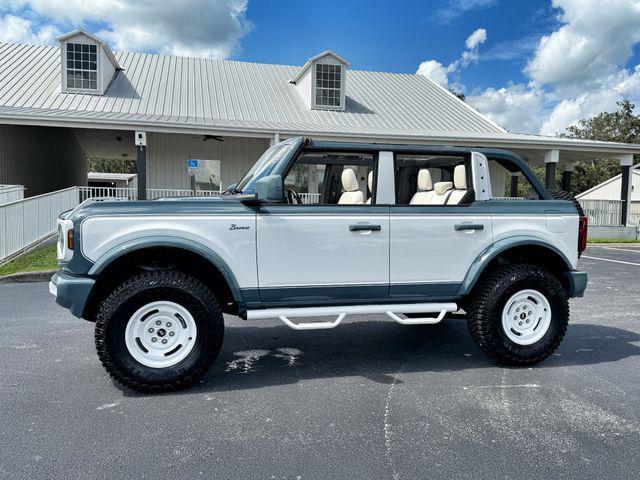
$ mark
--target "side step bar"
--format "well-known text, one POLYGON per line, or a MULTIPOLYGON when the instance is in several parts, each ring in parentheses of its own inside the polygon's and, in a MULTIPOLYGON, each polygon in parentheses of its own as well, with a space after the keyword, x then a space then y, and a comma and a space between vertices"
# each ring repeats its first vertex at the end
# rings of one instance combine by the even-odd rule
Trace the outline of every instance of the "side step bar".
POLYGON ((343 306, 296 308, 251 310, 247 311, 246 316, 247 320, 256 320, 277 318, 291 328, 297 330, 329 329, 338 326, 347 315, 385 314, 398 323, 405 325, 418 325, 439 323, 444 317, 447 312, 454 312, 459 309, 456 303, 419 303, 417 304, 397 304, 375 305, 343 306), (305 318, 334 315, 338 317, 334 321, 326 322, 293 323, 289 318, 305 318), (409 313, 437 313, 437 317, 413 318, 403 318, 398 315, 409 313))

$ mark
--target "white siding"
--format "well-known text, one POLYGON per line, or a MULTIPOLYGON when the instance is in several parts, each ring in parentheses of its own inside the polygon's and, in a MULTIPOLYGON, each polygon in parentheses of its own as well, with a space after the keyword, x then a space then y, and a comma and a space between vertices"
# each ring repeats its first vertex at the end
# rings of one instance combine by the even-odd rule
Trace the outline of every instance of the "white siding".
POLYGON ((310 67, 296 83, 296 87, 300 96, 307 108, 311 108, 312 102, 312 78, 311 69, 310 67))
MULTIPOLYGON (((611 182, 605 182, 599 186, 592 189, 582 194, 577 195, 577 198, 581 200, 620 200, 621 196, 621 177, 617 176, 611 182)), ((640 172, 634 169, 633 176, 631 201, 640 201, 640 172)))
POLYGON ((223 142, 212 140, 203 141, 202 135, 188 135, 152 133, 147 136, 148 147, 147 154, 147 187, 152 188, 190 188, 190 182, 187 169, 186 160, 193 159, 221 160, 222 186, 227 186, 238 181, 255 162, 269 146, 269 139, 225 137, 223 142))

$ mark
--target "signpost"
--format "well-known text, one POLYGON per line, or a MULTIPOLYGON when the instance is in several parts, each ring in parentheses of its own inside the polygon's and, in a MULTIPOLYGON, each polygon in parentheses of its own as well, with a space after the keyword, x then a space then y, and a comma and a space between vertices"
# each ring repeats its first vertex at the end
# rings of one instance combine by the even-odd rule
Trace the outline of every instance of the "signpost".
POLYGON ((187 162, 188 171, 190 176, 191 185, 194 197, 196 194, 196 181, 195 176, 198 171, 199 163, 197 159, 188 159, 187 162))

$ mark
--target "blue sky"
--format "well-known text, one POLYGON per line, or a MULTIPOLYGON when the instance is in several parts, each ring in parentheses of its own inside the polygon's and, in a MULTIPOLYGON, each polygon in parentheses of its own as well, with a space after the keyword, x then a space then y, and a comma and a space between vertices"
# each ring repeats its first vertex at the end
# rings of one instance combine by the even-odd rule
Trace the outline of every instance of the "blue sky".
POLYGON ((161 2, 154 0, 88 2, 83 0, 0 0, 0 41, 54 44, 56 36, 80 26, 107 40, 113 49, 300 65, 309 57, 329 48, 351 61, 351 68, 406 73, 418 73, 455 90, 464 91, 470 104, 511 131, 556 135, 580 119, 614 108, 623 97, 640 102, 640 0, 386 0, 320 0, 188 0, 161 2))

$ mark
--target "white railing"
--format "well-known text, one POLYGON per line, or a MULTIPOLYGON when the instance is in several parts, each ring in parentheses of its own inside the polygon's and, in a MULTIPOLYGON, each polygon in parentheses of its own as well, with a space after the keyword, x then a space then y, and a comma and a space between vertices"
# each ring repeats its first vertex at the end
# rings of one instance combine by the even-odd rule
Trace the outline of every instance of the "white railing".
POLYGON ((74 208, 78 203, 79 197, 78 186, 65 189, 12 202, 0 206, 0 261, 53 234, 56 229, 57 218, 61 212, 74 208))
MULTIPOLYGON (((79 188, 81 202, 89 198, 106 197, 112 197, 133 200, 137 200, 138 196, 137 188, 123 187, 99 187, 81 186, 79 188)), ((147 199, 154 199, 168 197, 201 196, 217 196, 221 192, 204 190, 197 190, 194 195, 193 190, 187 189, 151 188, 147 188, 147 199)))
POLYGON ((95 187, 81 186, 78 187, 79 193, 79 201, 82 202, 90 198, 107 197, 112 197, 131 200, 137 200, 137 189, 124 187, 95 187))
POLYGON ((316 204, 320 201, 322 194, 318 193, 299 193, 300 196, 303 204, 316 204))
POLYGON ((24 191, 25 189, 23 185, 4 185, 0 184, 0 205, 20 200, 24 198, 24 191))
POLYGON ((147 195, 148 199, 162 198, 167 197, 199 196, 217 196, 221 193, 217 191, 203 190, 196 190, 195 195, 193 190, 187 189, 180 189, 158 188, 147 188, 147 195))
MULTIPOLYGON (((620 226, 623 200, 589 200, 585 199, 579 201, 589 219, 589 224, 599 226, 620 226)), ((630 213, 630 224, 635 225, 640 224, 640 202, 632 202, 630 213)))

